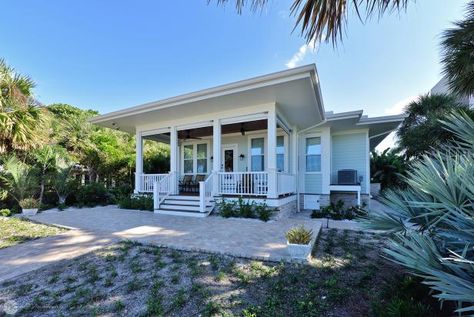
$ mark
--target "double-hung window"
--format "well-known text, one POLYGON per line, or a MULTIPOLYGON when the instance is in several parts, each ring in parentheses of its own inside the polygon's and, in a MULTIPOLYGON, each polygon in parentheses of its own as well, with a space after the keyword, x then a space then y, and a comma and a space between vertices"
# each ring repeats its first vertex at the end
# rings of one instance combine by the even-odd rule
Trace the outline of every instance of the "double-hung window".
POLYGON ((251 171, 264 171, 264 138, 254 138, 252 139, 251 140, 251 171))
POLYGON ((306 157, 306 172, 321 172, 321 137, 311 137, 306 139, 305 153, 306 157))
POLYGON ((184 174, 206 174, 208 170, 208 148, 206 143, 201 144, 187 144, 183 146, 183 170, 184 174))

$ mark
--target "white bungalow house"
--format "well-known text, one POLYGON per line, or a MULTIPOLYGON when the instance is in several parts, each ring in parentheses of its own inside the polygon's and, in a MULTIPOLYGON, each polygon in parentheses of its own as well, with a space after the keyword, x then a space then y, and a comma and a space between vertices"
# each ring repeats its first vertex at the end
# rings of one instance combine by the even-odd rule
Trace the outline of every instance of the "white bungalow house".
POLYGON ((90 120, 95 124, 124 131, 136 135, 136 170, 135 193, 154 193, 155 203, 155 212, 166 214, 205 216, 211 211, 217 198, 224 197, 232 200, 240 197, 257 201, 264 201, 270 206, 298 209, 318 209, 334 200, 342 198, 348 203, 357 204, 368 201, 370 187, 369 152, 403 121, 403 116, 390 116, 370 118, 364 116, 362 110, 341 113, 325 112, 316 66, 312 64, 207 89, 133 107, 98 116, 90 120), (143 142, 144 138, 170 144, 170 171, 164 174, 143 174, 143 142))

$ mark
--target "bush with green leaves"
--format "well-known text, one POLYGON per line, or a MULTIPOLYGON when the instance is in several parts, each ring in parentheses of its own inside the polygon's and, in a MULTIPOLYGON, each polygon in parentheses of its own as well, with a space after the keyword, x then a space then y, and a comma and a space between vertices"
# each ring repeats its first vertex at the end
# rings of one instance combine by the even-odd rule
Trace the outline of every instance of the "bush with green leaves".
POLYGON ((90 183, 79 188, 76 195, 77 204, 80 206, 84 206, 91 207, 99 205, 108 205, 110 196, 106 187, 102 183, 94 182, 95 183, 90 183))
POLYGON ((263 203, 257 203, 254 201, 246 201, 241 197, 236 201, 231 201, 223 199, 220 201, 218 203, 219 214, 223 217, 227 218, 231 217, 244 218, 256 218, 266 222, 270 220, 273 210, 269 208, 267 204, 263 203))
POLYGON ((27 198, 23 199, 19 202, 20 206, 24 209, 34 209, 39 208, 40 205, 39 200, 32 198, 27 198))
POLYGON ((118 203, 119 208, 126 209, 146 210, 153 211, 153 199, 151 195, 136 195, 132 196, 128 195, 130 196, 125 196, 118 199, 117 203, 118 203))
POLYGON ((286 236, 287 239, 290 244, 300 244, 305 245, 310 243, 313 237, 313 231, 305 228, 302 224, 301 226, 295 227, 287 231, 286 236))
POLYGON ((389 207, 382 210, 372 210, 364 221, 369 228, 383 231, 391 236, 384 251, 389 259, 402 265, 412 273, 423 278, 424 283, 433 290, 433 296, 442 301, 451 301, 455 303, 459 314, 474 314, 474 308, 474 226, 474 120, 461 111, 449 115, 442 121, 444 128, 456 136, 456 141, 424 156, 413 164, 405 179, 408 188, 401 190, 388 190, 383 197, 383 202, 389 207))
POLYGON ((11 216, 11 211, 8 209, 1 209, 0 212, 0 216, 7 217, 11 216))

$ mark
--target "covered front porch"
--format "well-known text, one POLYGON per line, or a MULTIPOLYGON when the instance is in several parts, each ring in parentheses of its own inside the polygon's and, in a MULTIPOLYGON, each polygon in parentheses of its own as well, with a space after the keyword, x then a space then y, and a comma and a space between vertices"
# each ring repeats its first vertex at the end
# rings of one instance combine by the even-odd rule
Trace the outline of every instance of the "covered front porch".
POLYGON ((198 196, 200 211, 205 212, 207 205, 217 197, 241 197, 258 200, 263 199, 277 206, 279 199, 286 198, 296 193, 296 174, 297 168, 295 150, 297 141, 296 134, 277 114, 274 107, 268 111, 253 114, 216 119, 182 126, 178 125, 151 131, 144 131, 137 133, 135 193, 154 193, 155 201, 155 209, 160 209, 160 205, 170 196, 179 195, 198 196), (143 143, 144 139, 168 144, 170 148, 170 170, 159 173, 143 173, 143 143))

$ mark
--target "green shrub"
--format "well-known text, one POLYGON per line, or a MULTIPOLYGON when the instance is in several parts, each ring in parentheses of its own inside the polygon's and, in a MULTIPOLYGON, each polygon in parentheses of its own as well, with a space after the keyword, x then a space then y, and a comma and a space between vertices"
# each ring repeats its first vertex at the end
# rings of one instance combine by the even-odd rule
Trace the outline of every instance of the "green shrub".
POLYGON ((273 213, 273 210, 267 207, 269 206, 264 203, 260 204, 256 204, 254 207, 254 209, 255 213, 258 218, 259 219, 265 222, 269 221, 273 213))
POLYGON ((11 212, 9 209, 1 209, 0 212, 0 216, 7 217, 11 216, 12 213, 11 212))
POLYGON ((86 206, 91 207, 99 205, 107 205, 110 201, 110 197, 108 191, 102 183, 91 183, 86 185, 79 188, 76 197, 78 206, 86 206))
POLYGON ((133 193, 133 189, 131 185, 126 183, 124 183, 117 186, 113 187, 109 189, 110 199, 111 203, 118 203, 121 199, 125 197, 129 197, 133 193))
POLYGON ((32 209, 39 208, 39 204, 40 205, 38 200, 33 198, 26 198, 24 199, 23 199, 19 202, 20 206, 24 209, 32 209))
POLYGON ((294 244, 309 244, 312 238, 313 234, 312 230, 307 229, 302 225, 297 227, 292 228, 286 233, 286 237, 289 243, 294 244))
POLYGON ((241 197, 239 197, 238 202, 238 216, 244 218, 255 218, 254 207, 255 203, 254 201, 250 202, 250 201, 245 202, 243 198, 241 197))
POLYGON ((231 201, 227 201, 223 199, 218 203, 219 212, 220 210, 220 215, 225 218, 233 217, 237 217, 237 213, 235 209, 236 203, 237 202, 231 201))
POLYGON ((259 204, 255 203, 255 201, 249 202, 248 200, 247 202, 241 197, 236 201, 231 201, 221 200, 218 204, 219 211, 221 216, 227 218, 231 217, 246 218, 257 218, 265 222, 269 220, 273 212, 265 203, 259 204))
POLYGON ((153 199, 151 196, 147 195, 137 195, 135 196, 131 196, 123 197, 118 200, 118 204, 119 208, 126 209, 131 209, 146 210, 153 211, 153 199))

